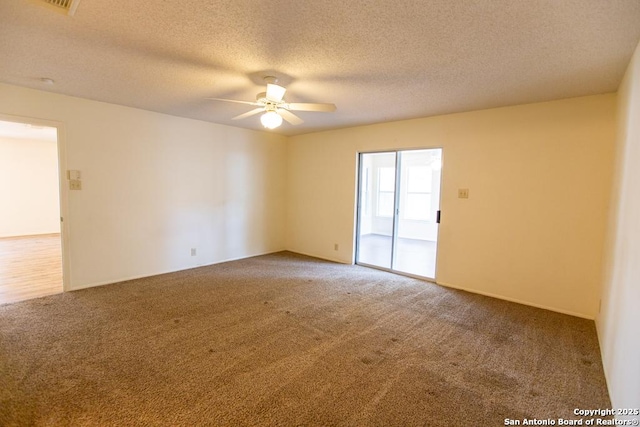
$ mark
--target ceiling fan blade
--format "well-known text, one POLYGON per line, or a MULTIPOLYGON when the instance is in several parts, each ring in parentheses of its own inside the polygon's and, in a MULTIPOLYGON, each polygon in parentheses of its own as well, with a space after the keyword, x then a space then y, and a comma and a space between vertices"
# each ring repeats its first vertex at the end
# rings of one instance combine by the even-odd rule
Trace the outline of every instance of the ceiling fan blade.
POLYGON ((278 85, 269 83, 267 86, 266 97, 268 100, 277 102, 282 101, 283 98, 286 91, 286 88, 283 87, 278 85))
POLYGON ((303 123, 303 120, 301 119, 297 116, 289 111, 285 109, 278 109, 277 111, 282 117, 285 120, 289 123, 293 125, 297 125, 303 123))
POLYGON ((288 103, 285 108, 295 111, 303 111, 326 112, 332 112, 336 110, 336 105, 329 103, 288 103))
POLYGON ((211 100, 220 101, 238 103, 243 104, 257 106, 262 104, 255 102, 244 101, 227 99, 218 98, 206 98, 204 99, 211 100))
POLYGON ((243 119, 262 112, 264 111, 264 108, 260 107, 252 110, 248 112, 244 113, 232 118, 232 120, 238 120, 243 119))

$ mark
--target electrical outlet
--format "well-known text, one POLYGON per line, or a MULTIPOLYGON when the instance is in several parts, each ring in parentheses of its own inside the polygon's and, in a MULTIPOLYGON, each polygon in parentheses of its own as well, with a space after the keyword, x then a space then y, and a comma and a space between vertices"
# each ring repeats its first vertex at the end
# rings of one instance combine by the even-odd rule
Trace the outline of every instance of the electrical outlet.
POLYGON ((69 183, 69 189, 72 190, 82 190, 82 181, 78 180, 70 180, 69 183))
POLYGON ((334 246, 334 250, 337 251, 339 250, 339 244, 335 243, 334 246))
POLYGON ((458 189, 458 198, 462 198, 465 199, 469 198, 469 189, 465 188, 460 188, 462 189, 458 189))
POLYGON ((197 251, 196 248, 191 248, 191 256, 196 256, 197 251))

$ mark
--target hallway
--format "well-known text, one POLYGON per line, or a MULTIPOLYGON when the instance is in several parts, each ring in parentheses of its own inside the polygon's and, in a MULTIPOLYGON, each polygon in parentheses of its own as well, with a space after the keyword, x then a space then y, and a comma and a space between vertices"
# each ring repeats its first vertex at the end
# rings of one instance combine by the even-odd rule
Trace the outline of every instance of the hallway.
POLYGON ((49 234, 45 235, 0 238, 0 304, 15 302, 54 294, 62 292, 62 258, 60 234, 49 234))

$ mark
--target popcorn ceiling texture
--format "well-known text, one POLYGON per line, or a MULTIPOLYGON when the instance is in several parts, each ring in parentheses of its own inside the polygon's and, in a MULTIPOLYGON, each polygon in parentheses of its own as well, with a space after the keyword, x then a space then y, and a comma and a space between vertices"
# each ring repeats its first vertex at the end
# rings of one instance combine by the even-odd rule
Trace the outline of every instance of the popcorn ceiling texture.
POLYGON ((575 419, 573 409, 610 408, 593 321, 441 287, 434 284, 363 267, 338 264, 284 252, 0 306, 0 425, 5 426, 203 426, 406 426, 459 427, 504 425, 504 418, 575 419))
POLYGON ((381 1, 219 0, 161 1, 140 0, 82 1, 72 18, 39 6, 36 1, 8 0, 0 2, 0 82, 259 130, 259 115, 239 122, 229 120, 251 107, 205 100, 206 96, 251 100, 264 89, 261 77, 273 73, 289 91, 285 99, 291 102, 334 102, 338 107, 336 114, 299 113, 306 123, 298 126, 284 125, 277 131, 290 135, 312 131, 616 91, 640 35, 640 3, 636 0, 539 0, 533 1, 489 0, 381 1), (44 85, 39 78, 48 76, 57 82, 54 86, 44 85))

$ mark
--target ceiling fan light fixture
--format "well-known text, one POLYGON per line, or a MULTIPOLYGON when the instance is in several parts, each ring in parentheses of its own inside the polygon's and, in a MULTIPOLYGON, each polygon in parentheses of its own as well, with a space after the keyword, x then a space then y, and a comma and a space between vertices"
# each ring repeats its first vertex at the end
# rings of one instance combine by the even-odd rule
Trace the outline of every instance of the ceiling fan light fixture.
POLYGON ((261 116, 260 120, 263 126, 268 129, 274 129, 278 127, 282 124, 283 120, 281 116, 275 111, 268 111, 261 116))
POLYGON ((255 108, 242 114, 232 117, 232 120, 239 120, 261 114, 260 120, 265 129, 274 129, 282 125, 283 120, 292 125, 299 125, 305 122, 291 111, 324 112, 334 112, 336 108, 335 104, 323 103, 289 103, 284 100, 285 88, 276 84, 277 78, 268 75, 264 79, 267 84, 267 91, 258 93, 255 101, 247 101, 219 98, 206 98, 212 100, 230 102, 254 106, 255 108))

